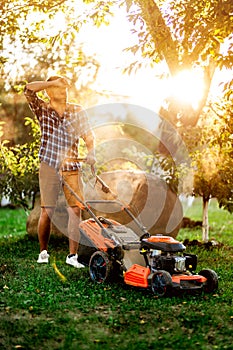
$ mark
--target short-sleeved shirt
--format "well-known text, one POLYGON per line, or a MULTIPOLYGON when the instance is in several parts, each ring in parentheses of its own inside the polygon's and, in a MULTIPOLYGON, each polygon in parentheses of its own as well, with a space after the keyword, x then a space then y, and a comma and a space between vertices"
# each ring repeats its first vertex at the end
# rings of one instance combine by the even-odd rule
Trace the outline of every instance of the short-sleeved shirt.
POLYGON ((80 105, 67 103, 65 112, 61 118, 56 111, 47 103, 43 100, 39 98, 35 92, 29 89, 25 88, 25 96, 31 109, 36 116, 39 122, 41 131, 41 143, 39 153, 39 158, 41 162, 45 162, 50 166, 58 170, 67 171, 72 171, 80 168, 80 164, 78 161, 78 155, 79 138, 91 132, 90 126, 87 115, 80 105))

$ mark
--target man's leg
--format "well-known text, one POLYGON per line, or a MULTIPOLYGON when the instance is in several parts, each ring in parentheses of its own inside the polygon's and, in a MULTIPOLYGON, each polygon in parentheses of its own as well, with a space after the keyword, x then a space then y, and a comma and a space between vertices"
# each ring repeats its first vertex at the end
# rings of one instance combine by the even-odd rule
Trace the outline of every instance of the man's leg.
POLYGON ((63 187, 65 196, 67 201, 68 207, 69 220, 68 225, 69 247, 70 253, 67 257, 66 262, 69 264, 74 266, 78 268, 85 266, 78 262, 78 258, 77 254, 80 237, 79 226, 81 219, 81 213, 79 197, 83 201, 83 185, 81 175, 79 171, 73 171, 71 172, 63 172, 63 179, 64 183, 63 187))
POLYGON ((68 225, 69 245, 69 249, 70 253, 67 257, 66 259, 66 263, 73 266, 77 268, 81 268, 85 266, 79 262, 78 261, 78 253, 77 255, 80 237, 79 224, 81 219, 80 215, 80 211, 79 207, 70 207, 68 208, 69 218, 68 225))
POLYGON ((38 236, 40 248, 40 253, 37 262, 40 263, 48 263, 49 254, 47 253, 49 240, 50 236, 50 231, 51 221, 55 208, 60 188, 60 180, 55 169, 47 165, 46 163, 42 162, 40 165, 39 175, 39 179, 41 200, 41 212, 38 224, 38 236))
POLYGON ((77 254, 79 241, 80 239, 79 224, 81 220, 81 216, 80 209, 77 207, 69 207, 68 210, 69 217, 68 226, 69 246, 70 255, 71 254, 77 254))
POLYGON ((54 212, 54 208, 46 208, 42 207, 41 210, 41 212, 38 224, 38 236, 40 248, 40 252, 42 252, 44 250, 48 251, 48 244, 50 236, 50 232, 51 220, 52 217, 54 212))

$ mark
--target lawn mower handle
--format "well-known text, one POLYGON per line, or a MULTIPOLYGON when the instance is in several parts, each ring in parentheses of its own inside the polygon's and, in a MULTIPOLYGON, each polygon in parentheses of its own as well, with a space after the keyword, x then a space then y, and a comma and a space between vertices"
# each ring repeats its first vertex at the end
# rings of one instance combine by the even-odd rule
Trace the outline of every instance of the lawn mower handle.
MULTIPOLYGON (((144 238, 149 237, 150 235, 145 226, 141 224, 138 220, 131 212, 127 204, 119 200, 117 194, 114 193, 110 188, 96 173, 94 165, 91 165, 91 170, 93 175, 96 179, 96 183, 98 182, 101 184, 102 188, 101 188, 104 193, 109 193, 113 196, 114 200, 115 201, 109 200, 89 200, 84 203, 83 201, 79 201, 86 207, 86 210, 90 212, 95 218, 95 219, 101 227, 102 225, 98 219, 90 209, 87 204, 87 203, 91 204, 98 203, 117 203, 121 205, 123 210, 127 213, 136 224, 142 231, 143 233, 140 238, 141 241, 144 238)), ((82 162, 86 162, 88 158, 80 158, 76 161, 82 162)))
MULTIPOLYGON (((93 175, 96 179, 96 183, 99 182, 102 186, 102 191, 105 193, 111 193, 111 195, 115 198, 117 198, 117 195, 112 191, 111 190, 107 184, 96 174, 95 166, 93 165, 91 165, 91 170, 93 175)), ((85 158, 81 158, 75 159, 79 162, 86 162, 87 160, 86 156, 85 158)))
MULTIPOLYGON (((75 161, 80 162, 87 162, 87 157, 83 158, 79 158, 75 159, 75 161)), ((92 176, 96 176, 96 173, 94 165, 90 165, 92 174, 94 175, 92 176)))

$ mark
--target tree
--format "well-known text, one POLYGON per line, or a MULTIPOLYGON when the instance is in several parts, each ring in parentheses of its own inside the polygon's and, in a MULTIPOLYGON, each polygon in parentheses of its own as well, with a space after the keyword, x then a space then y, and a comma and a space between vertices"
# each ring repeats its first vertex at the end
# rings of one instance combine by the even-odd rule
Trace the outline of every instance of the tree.
POLYGON ((230 85, 224 96, 224 98, 220 101, 215 103, 212 107, 216 115, 220 120, 218 131, 214 142, 214 146, 218 145, 221 153, 225 155, 219 168, 219 173, 218 173, 220 182, 222 185, 219 190, 216 194, 220 207, 228 210, 229 212, 233 213, 233 171, 232 173, 233 165, 233 121, 232 96, 232 85, 230 85))
MULTIPOLYGON (((72 0, 68 1, 60 0, 46 1, 42 3, 38 1, 16 0, 13 2, 6 0, 0 7, 1 22, 0 33, 0 43, 1 51, 0 60, 2 68, 1 71, 1 78, 5 83, 6 88, 13 88, 21 79, 21 84, 25 84, 25 76, 31 79, 35 79, 39 70, 38 78, 46 78, 50 71, 56 71, 57 74, 65 74, 72 79, 72 83, 80 83, 77 87, 82 94, 88 95, 89 101, 93 96, 90 86, 95 80, 99 69, 99 64, 93 55, 88 55, 84 53, 82 46, 77 40, 77 34, 88 17, 83 10, 82 1, 78 1, 72 0)), ((98 24, 94 9, 91 21, 98 24)), ((103 15, 101 17, 103 21, 103 15)))
POLYGON ((214 73, 217 67, 222 68, 222 67, 233 68, 232 40, 233 25, 232 18, 232 2, 229 0, 224 1, 214 0, 209 1, 187 0, 170 1, 138 0, 134 1, 127 1, 130 20, 135 24, 136 29, 136 33, 139 39, 139 43, 131 49, 135 52, 140 50, 144 56, 150 57, 151 61, 156 63, 165 60, 167 65, 169 75, 173 77, 185 70, 196 69, 197 67, 202 69, 205 83, 205 89, 198 108, 194 109, 192 105, 183 101, 183 105, 172 96, 168 97, 166 110, 162 109, 159 113, 175 125, 181 128, 189 125, 193 126, 197 124, 201 112, 206 103, 214 73), (224 53, 221 52, 221 46, 227 40, 229 40, 224 53), (138 6, 137 10, 132 6, 136 4, 138 6))
MULTIPOLYGON (((37 0, 31 1, 25 0, 22 7, 22 1, 14 1, 14 7, 9 0, 4 2, 0 10, 2 22, 1 30, 2 45, 7 36, 14 42, 16 33, 22 42, 29 44, 46 42, 52 46, 55 42, 63 39, 68 43, 71 37, 74 37, 82 26, 89 22, 99 27, 102 23, 108 24, 114 11, 114 6, 127 6, 129 20, 133 23, 135 32, 139 40, 138 44, 132 48, 133 52, 141 51, 143 58, 149 57, 152 64, 165 59, 170 74, 174 76, 182 70, 194 68, 198 65, 203 69, 206 86, 205 93, 198 109, 194 111, 192 107, 186 114, 192 110, 192 118, 181 118, 184 124, 190 124, 195 125, 201 110, 205 104, 214 72, 217 66, 231 68, 233 62, 232 45, 230 41, 225 54, 221 53, 220 47, 224 40, 232 37, 232 0, 219 0, 203 1, 193 0, 177 1, 131 0, 99 1, 95 0, 73 1, 55 0, 41 3, 37 0), (52 18, 60 12, 66 13, 68 18, 65 28, 59 29, 57 33, 50 33, 41 32, 41 25, 44 29, 48 18, 52 18), (30 14, 34 14, 32 25, 30 28, 21 25, 23 20, 27 20, 30 14), (81 8, 79 13, 76 8, 78 3, 81 8), (46 14, 47 17, 35 16, 39 14, 46 14), (82 2, 86 6, 81 6, 82 2)), ((177 111, 177 106, 172 106, 175 113, 169 113, 171 119, 176 123, 177 111)))
POLYGON ((34 120, 30 118, 26 118, 25 123, 31 127, 33 142, 23 144, 10 147, 7 146, 8 140, 1 140, 3 134, 0 127, 0 176, 1 180, 0 185, 0 194, 9 198, 12 203, 20 205, 26 210, 34 206, 35 196, 39 189, 38 177, 39 157, 38 159, 39 139, 40 132, 38 123, 34 120))
POLYGON ((233 131, 231 124, 231 131, 228 121, 230 117, 227 111, 222 109, 220 114, 212 113, 208 113, 209 118, 207 117, 203 118, 203 125, 195 128, 193 132, 189 131, 189 137, 192 138, 196 145, 192 147, 192 151, 190 154, 193 168, 197 170, 194 173, 194 182, 193 195, 202 197, 203 201, 202 237, 203 241, 208 241, 209 237, 208 206, 210 198, 217 198, 220 206, 232 212, 233 212, 233 178, 232 173, 233 159, 232 155, 233 143, 232 137, 233 131))
MULTIPOLYGON (((169 129, 166 122, 161 124, 162 134, 160 151, 168 157, 176 154, 180 146, 179 140, 184 141, 190 153, 195 172, 193 194, 203 196, 203 239, 208 240, 208 203, 210 198, 216 197, 222 207, 232 210, 232 158, 228 149, 232 147, 232 130, 226 132, 227 116, 232 105, 232 100, 228 105, 228 110, 223 108, 222 112, 225 117, 215 118, 209 122, 212 115, 202 109, 207 105, 210 87, 216 70, 224 68, 231 69, 233 65, 232 42, 233 37, 232 2, 215 0, 209 1, 156 1, 150 0, 146 2, 142 0, 127 1, 130 18, 134 24, 140 43, 132 48, 135 53, 139 50, 153 62, 166 61, 169 75, 175 77, 184 70, 202 70, 205 86, 202 97, 195 109, 189 101, 180 101, 174 94, 167 97, 165 105, 161 107, 160 114, 176 128, 181 138, 173 138, 173 128, 169 129), (221 51, 221 44, 225 44, 225 52, 221 51), (133 5, 139 6, 135 11, 133 5)), ((186 90, 190 88, 190 81, 187 81, 186 90)), ((177 91, 180 86, 176 86, 177 91)))
POLYGON ((37 21, 35 16, 34 21, 30 28, 23 26, 23 22, 26 20, 28 15, 33 12, 36 13, 36 12, 47 13, 50 17, 54 16, 57 11, 64 9, 64 5, 67 0, 55 0, 45 1, 41 3, 39 0, 23 0, 25 1, 17 0, 12 1, 10 0, 5 0, 1 3, 0 10, 0 22, 1 26, 0 27, 1 49, 3 49, 4 44, 4 40, 7 36, 12 43, 16 38, 15 37, 17 33, 19 35, 19 39, 23 42, 31 35, 31 43, 33 40, 33 32, 39 29, 39 27, 45 20, 39 17, 37 21))

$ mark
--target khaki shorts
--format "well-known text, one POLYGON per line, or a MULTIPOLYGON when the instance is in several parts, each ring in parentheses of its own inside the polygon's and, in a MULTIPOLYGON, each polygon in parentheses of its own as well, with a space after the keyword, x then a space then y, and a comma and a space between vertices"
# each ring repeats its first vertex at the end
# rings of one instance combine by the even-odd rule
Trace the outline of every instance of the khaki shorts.
POLYGON ((80 199, 83 200, 83 185, 81 173, 79 170, 62 172, 63 184, 60 177, 56 170, 45 163, 41 161, 39 172, 40 195, 41 197, 41 207, 55 207, 57 202, 60 191, 63 190, 68 206, 73 207, 77 206, 82 207, 82 206, 75 194, 77 194, 80 199), (72 191, 75 193, 73 195, 72 191))

